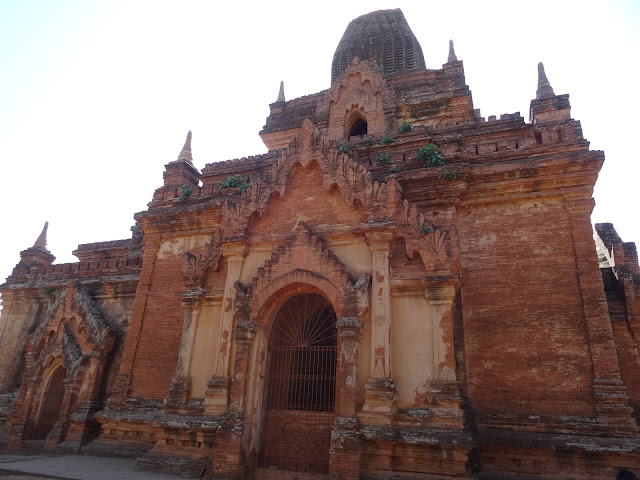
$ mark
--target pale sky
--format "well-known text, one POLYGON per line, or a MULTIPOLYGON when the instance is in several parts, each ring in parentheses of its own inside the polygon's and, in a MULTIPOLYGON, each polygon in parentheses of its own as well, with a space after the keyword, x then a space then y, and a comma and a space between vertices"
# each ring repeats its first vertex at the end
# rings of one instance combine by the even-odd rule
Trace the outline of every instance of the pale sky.
POLYGON ((613 222, 623 240, 640 242, 638 189, 639 163, 636 116, 640 109, 638 88, 640 49, 640 1, 531 1, 301 2, 242 2, 131 0, 0 0, 0 190, 2 197, 0 241, 0 284, 19 260, 19 252, 33 244, 47 219, 49 223, 48 246, 59 262, 78 261, 71 254, 78 244, 129 238, 134 213, 145 209, 155 189, 161 186, 164 164, 177 159, 188 130, 192 130, 194 162, 199 170, 207 163, 267 152, 258 135, 283 79, 287 100, 329 88, 332 55, 349 21, 373 10, 400 7, 421 44, 428 68, 439 69, 446 62, 449 38, 454 40, 457 57, 464 62, 467 83, 472 90, 474 105, 485 117, 519 111, 528 123, 529 102, 535 96, 538 61, 542 61, 555 94, 570 94, 572 117, 579 120, 592 149, 605 151, 606 159, 596 186, 593 222, 613 222))

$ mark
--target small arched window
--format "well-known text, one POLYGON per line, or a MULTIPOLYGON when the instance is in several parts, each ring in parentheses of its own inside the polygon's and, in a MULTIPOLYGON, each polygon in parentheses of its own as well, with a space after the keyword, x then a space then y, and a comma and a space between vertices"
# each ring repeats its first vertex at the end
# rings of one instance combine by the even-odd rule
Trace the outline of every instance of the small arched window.
POLYGON ((353 124, 351 127, 350 134, 349 132, 349 137, 354 136, 360 136, 365 135, 368 133, 367 128, 367 121, 361 118, 358 118, 353 124))
POLYGON ((345 123, 345 134, 347 139, 353 136, 362 136, 367 134, 368 132, 367 120, 362 111, 358 109, 356 109, 349 114, 345 123))

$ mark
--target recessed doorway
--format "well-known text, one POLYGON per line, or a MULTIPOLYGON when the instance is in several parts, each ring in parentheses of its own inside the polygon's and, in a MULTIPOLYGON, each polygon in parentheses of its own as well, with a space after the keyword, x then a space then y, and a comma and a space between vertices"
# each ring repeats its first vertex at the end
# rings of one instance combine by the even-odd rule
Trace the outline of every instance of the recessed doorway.
POLYGON ((336 314, 334 308, 323 296, 313 293, 306 293, 290 298, 279 308, 274 318, 268 343, 266 373, 264 381, 264 405, 262 446, 258 462, 260 467, 307 472, 328 473, 330 439, 335 416, 337 345, 336 314))

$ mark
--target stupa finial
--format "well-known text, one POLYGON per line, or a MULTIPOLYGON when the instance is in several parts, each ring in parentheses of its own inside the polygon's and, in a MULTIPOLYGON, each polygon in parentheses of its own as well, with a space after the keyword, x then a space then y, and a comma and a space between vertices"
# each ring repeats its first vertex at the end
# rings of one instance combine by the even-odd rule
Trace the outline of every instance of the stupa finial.
POLYGON ((538 68, 538 84, 536 94, 536 99, 539 100, 546 99, 556 96, 546 76, 543 63, 539 61, 538 68))
POLYGON ((193 160, 192 156, 191 145, 192 132, 188 130, 188 132, 184 146, 178 158, 180 160, 186 161, 190 164, 193 164, 193 160))
POLYGON ((455 62, 459 61, 458 60, 455 53, 454 48, 453 40, 449 40, 449 50, 448 59, 447 63, 455 62))
POLYGON ((35 242, 32 248, 48 251, 47 248, 47 239, 48 221, 46 221, 44 225, 43 229, 39 236, 35 242))
POLYGON ((282 80, 280 83, 279 93, 277 98, 276 103, 284 103, 285 101, 284 87, 284 83, 282 80))

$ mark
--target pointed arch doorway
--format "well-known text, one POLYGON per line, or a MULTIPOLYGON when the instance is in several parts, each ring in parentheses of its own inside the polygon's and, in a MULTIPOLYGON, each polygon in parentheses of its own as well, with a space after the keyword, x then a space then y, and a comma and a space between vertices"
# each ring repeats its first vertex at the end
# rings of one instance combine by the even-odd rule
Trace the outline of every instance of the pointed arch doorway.
POLYGON ((264 402, 262 443, 258 461, 259 467, 306 472, 325 473, 329 471, 329 451, 331 435, 335 414, 337 346, 336 313, 331 304, 322 296, 316 293, 303 293, 290 298, 278 310, 273 321, 267 351, 266 373, 264 383, 264 402))
POLYGON ((62 366, 58 366, 51 376, 45 393, 42 400, 42 408, 39 415, 38 422, 34 430, 33 437, 34 440, 45 440, 60 416, 65 390, 64 381, 67 375, 66 369, 62 366))

